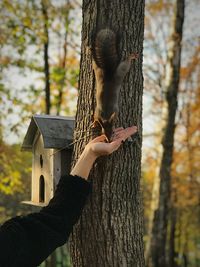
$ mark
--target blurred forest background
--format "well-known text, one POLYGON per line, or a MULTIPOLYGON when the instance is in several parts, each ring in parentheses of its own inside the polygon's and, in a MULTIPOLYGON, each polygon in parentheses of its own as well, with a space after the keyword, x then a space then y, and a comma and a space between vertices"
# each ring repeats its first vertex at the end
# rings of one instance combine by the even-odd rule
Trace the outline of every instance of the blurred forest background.
MULTIPOLYGON (((75 115, 76 109, 80 54, 81 30, 81 1, 77 0, 34 0, 1 0, 0 5, 0 139, 0 224, 11 217, 29 212, 37 209, 21 204, 21 200, 30 200, 31 157, 30 153, 20 151, 21 144, 32 114, 75 115)), ((180 79, 178 87, 178 107, 176 111, 173 155, 170 175, 171 177, 169 200, 169 205, 165 248, 169 266, 174 267, 200 267, 200 261, 200 97, 200 2, 196 0, 187 0, 185 4, 183 35, 181 46, 181 56, 180 79)), ((161 181, 159 175, 163 150, 162 144, 168 106, 166 102, 166 96, 170 47, 173 31, 174 4, 176 0, 146 0, 145 21, 144 62, 143 68, 144 72, 143 137, 142 185, 144 208, 144 234, 146 263, 148 263, 152 229, 155 222, 155 211, 159 204, 159 188, 161 181)), ((66 246, 57 250, 42 266, 71 266, 66 246)))

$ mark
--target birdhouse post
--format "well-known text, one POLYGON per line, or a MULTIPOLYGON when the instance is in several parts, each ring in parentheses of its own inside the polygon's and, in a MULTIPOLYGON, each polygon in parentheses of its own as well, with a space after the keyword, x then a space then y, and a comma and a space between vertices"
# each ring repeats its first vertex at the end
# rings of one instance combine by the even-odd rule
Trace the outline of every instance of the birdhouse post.
POLYGON ((32 118, 23 142, 22 146, 22 150, 27 150, 32 151, 32 167, 31 190, 31 201, 24 201, 23 203, 39 206, 46 206, 49 202, 49 201, 53 196, 57 185, 61 176, 69 174, 71 165, 72 147, 71 145, 73 137, 74 122, 74 118, 70 117, 66 117, 45 115, 34 115, 32 118))

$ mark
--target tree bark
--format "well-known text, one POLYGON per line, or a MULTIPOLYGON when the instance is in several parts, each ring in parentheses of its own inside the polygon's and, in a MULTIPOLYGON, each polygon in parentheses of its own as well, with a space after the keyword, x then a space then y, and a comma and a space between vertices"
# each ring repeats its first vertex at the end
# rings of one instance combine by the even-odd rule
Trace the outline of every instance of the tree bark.
POLYGON ((44 0, 41 1, 41 2, 43 18, 44 20, 44 33, 45 37, 44 46, 44 64, 45 82, 45 110, 46 114, 50 114, 51 105, 50 96, 50 83, 49 64, 49 57, 48 52, 49 46, 49 42, 48 23, 48 17, 46 1, 44 0))
POLYGON ((176 207, 173 207, 173 205, 170 209, 170 228, 169 245, 168 262, 168 266, 171 267, 175 267, 177 266, 175 261, 176 255, 175 243, 176 233, 176 222, 177 214, 176 207))
POLYGON ((66 29, 65 35, 63 49, 63 58, 61 63, 61 67, 64 71, 65 70, 65 74, 62 79, 61 84, 59 84, 58 88, 59 92, 58 97, 58 101, 56 105, 56 109, 57 109, 56 115, 59 116, 61 111, 61 107, 63 100, 63 91, 65 83, 66 76, 66 72, 65 67, 66 69, 66 64, 67 48, 67 37, 68 33, 66 29))
MULTIPOLYGON (((49 68, 50 70, 49 63, 49 34, 48 27, 49 19, 47 10, 48 6, 48 4, 46 0, 41 0, 42 13, 43 17, 44 25, 44 36, 45 38, 43 46, 44 48, 44 52, 43 56, 44 60, 44 64, 45 84, 45 112, 46 114, 50 114, 51 107, 50 90, 50 73, 49 68)), ((52 253, 48 260, 46 260, 46 266, 49 267, 55 267, 56 265, 56 251, 52 253)))
POLYGON ((144 1, 95 0, 93 1, 83 0, 83 17, 81 63, 78 105, 77 109, 75 133, 74 139, 80 141, 75 144, 74 159, 76 160, 82 149, 87 142, 89 138, 85 138, 81 139, 80 131, 86 132, 92 123, 95 106, 95 92, 94 75, 92 69, 91 51, 88 48, 91 44, 93 33, 102 28, 110 27, 120 35, 119 47, 120 53, 123 59, 133 52, 139 52, 139 59, 133 63, 130 71, 124 81, 120 94, 120 109, 118 122, 116 126, 122 126, 126 127, 133 124, 138 126, 139 130, 138 136, 132 144, 126 143, 116 152, 112 155, 99 159, 96 164, 90 176, 93 186, 93 191, 86 206, 79 222, 74 229, 71 240, 71 253, 73 265, 75 267, 85 266, 90 267, 98 266, 105 267, 113 266, 128 267, 144 267, 143 242, 143 218, 140 191, 141 156, 142 114, 142 98, 143 90, 142 59, 144 28, 144 1))
POLYGON ((152 191, 151 200, 150 213, 148 217, 148 223, 147 238, 145 246, 145 262, 146 266, 151 266, 151 243, 153 232, 152 233, 154 218, 154 213, 155 211, 158 207, 158 201, 160 181, 159 172, 159 163, 156 164, 158 164, 157 167, 155 174, 152 191))
POLYGON ((174 23, 174 32, 172 36, 171 44, 168 53, 168 73, 166 97, 167 104, 168 108, 167 112, 166 125, 162 142, 163 151, 160 169, 160 179, 159 200, 158 209, 155 211, 153 227, 152 234, 153 232, 151 243, 151 253, 153 265, 155 267, 166 267, 166 257, 165 252, 166 244, 167 226, 169 206, 171 185, 171 174, 170 174, 172 162, 174 141, 175 123, 175 119, 177 107, 177 99, 179 84, 180 75, 181 51, 181 44, 183 27, 184 15, 184 0, 176 0, 176 7, 174 23))

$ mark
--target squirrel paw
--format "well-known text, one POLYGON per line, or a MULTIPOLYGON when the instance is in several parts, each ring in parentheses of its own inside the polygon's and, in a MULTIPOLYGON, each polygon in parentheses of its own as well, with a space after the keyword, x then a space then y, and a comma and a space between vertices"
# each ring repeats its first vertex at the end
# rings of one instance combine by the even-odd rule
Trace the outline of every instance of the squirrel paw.
POLYGON ((98 120, 94 120, 92 124, 91 128, 96 128, 100 127, 98 120))

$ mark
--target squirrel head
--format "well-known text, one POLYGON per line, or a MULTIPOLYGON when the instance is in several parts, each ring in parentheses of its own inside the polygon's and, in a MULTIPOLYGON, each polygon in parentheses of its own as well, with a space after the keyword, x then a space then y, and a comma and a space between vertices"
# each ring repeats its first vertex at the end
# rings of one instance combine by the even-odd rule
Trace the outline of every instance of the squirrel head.
POLYGON ((114 121, 116 117, 116 113, 115 112, 113 113, 112 114, 109 119, 100 119, 99 121, 101 125, 102 129, 102 134, 105 134, 107 138, 107 141, 110 142, 111 142, 112 137, 113 133, 113 127, 114 121))

